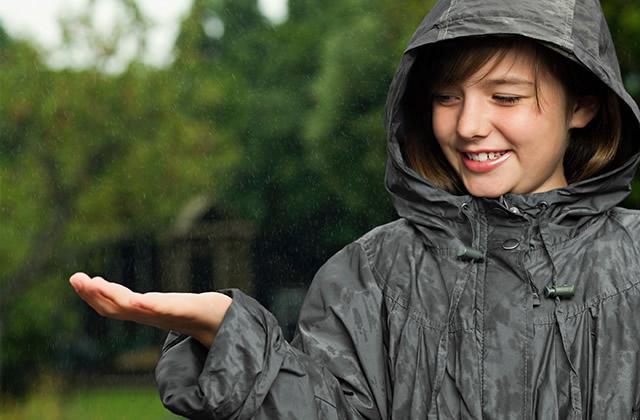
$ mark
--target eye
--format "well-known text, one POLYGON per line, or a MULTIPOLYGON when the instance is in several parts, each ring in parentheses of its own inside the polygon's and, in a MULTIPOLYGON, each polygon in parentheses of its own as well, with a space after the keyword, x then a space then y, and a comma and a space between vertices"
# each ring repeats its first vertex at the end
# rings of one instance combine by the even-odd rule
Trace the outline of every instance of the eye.
POLYGON ((441 105, 450 105, 454 103, 459 99, 458 97, 454 95, 440 94, 435 94, 433 95, 432 96, 432 101, 437 103, 441 105))
POLYGON ((518 103, 521 99, 521 97, 517 96, 497 95, 493 95, 493 99, 498 102, 503 104, 507 104, 509 105, 518 103))

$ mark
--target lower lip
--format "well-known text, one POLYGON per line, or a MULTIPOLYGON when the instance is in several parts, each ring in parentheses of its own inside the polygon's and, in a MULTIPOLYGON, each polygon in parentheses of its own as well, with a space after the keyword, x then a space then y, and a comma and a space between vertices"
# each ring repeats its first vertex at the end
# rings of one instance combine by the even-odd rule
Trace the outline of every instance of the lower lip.
POLYGON ((465 153, 461 153, 463 162, 466 168, 472 172, 481 173, 485 173, 493 170, 497 168, 503 164, 511 155, 511 151, 507 151, 507 152, 498 158, 494 160, 477 161, 468 158, 465 153))

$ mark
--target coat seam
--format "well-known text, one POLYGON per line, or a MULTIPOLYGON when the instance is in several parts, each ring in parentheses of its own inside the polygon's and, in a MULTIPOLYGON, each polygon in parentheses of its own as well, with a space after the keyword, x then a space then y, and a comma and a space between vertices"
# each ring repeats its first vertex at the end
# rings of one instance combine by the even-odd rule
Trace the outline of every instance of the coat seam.
POLYGON ((356 242, 364 253, 365 259, 367 266, 371 271, 375 280, 376 284, 381 292, 386 285, 387 281, 382 280, 382 276, 381 275, 375 266, 372 262, 373 258, 369 246, 368 248, 367 238, 363 238, 356 242))
POLYGON ((401 296, 394 296, 390 291, 383 291, 383 296, 393 304, 402 308, 406 311, 408 317, 417 323, 419 328, 427 328, 436 331, 441 331, 448 327, 446 323, 437 322, 426 316, 420 311, 411 308, 401 296))
POLYGON ((565 38, 567 42, 567 46, 571 46, 573 43, 573 23, 575 11, 575 0, 572 0, 571 3, 565 3, 567 10, 565 14, 565 28, 563 28, 565 33, 565 38))
MULTIPOLYGON (((499 15, 476 17, 478 16, 459 16, 451 18, 447 15, 444 19, 433 25, 439 30, 444 26, 444 32, 442 36, 438 36, 439 41, 447 38, 450 25, 457 23, 465 24, 469 21, 474 22, 500 22, 505 19, 509 19, 515 22, 524 22, 528 24, 535 23, 533 24, 539 27, 543 27, 546 22, 538 21, 533 21, 530 19, 506 15, 499 15)), ((571 49, 572 43, 571 37, 567 38, 566 30, 558 32, 560 42, 546 41, 566 49, 571 49)), ((567 22, 565 18, 565 26, 567 22)))
POLYGON ((314 395, 314 398, 329 405, 330 406, 334 409, 337 409, 337 406, 329 401, 317 395, 314 395))
MULTIPOLYGON (((587 235, 591 233, 591 229, 599 222, 603 222, 601 217, 594 217, 585 227, 581 229, 581 233, 563 240, 556 242, 550 244, 550 250, 556 250, 563 249, 568 246, 572 245, 573 241, 582 240, 582 237, 587 235)), ((548 228, 550 225, 548 222, 543 225, 548 228)), ((542 222, 539 226, 543 226, 542 222)))
POLYGON ((388 290, 384 290, 382 293, 385 299, 395 306, 399 306, 407 312, 407 316, 418 324, 418 327, 425 328, 435 331, 441 332, 449 326, 448 330, 450 334, 464 332, 469 332, 474 330, 476 326, 464 326, 450 325, 445 322, 440 322, 430 317, 423 312, 412 308, 404 298, 399 294, 395 294, 388 290))
MULTIPOLYGON (((481 293, 482 299, 482 307, 480 308, 481 316, 481 328, 480 337, 481 337, 479 366, 480 376, 480 409, 481 417, 483 417, 484 412, 484 408, 486 404, 485 364, 486 346, 485 339, 486 313, 485 309, 486 301, 487 279, 488 263, 488 258, 483 264, 481 293)), ((485 243, 485 249, 488 245, 488 232, 486 215, 482 214, 482 220, 478 215, 478 235, 477 240, 479 246, 481 241, 485 243)))
POLYGON ((622 221, 617 218, 613 210, 611 210, 606 213, 607 217, 620 226, 626 235, 629 239, 633 247, 636 252, 636 255, 640 255, 640 249, 637 248, 636 242, 631 234, 628 230, 626 226, 622 223, 622 221))
POLYGON ((448 20, 450 14, 452 10, 456 4, 457 0, 451 0, 450 4, 445 13, 445 16, 442 22, 444 25, 444 32, 442 37, 439 36, 439 33, 438 35, 438 39, 446 38, 448 34, 449 24, 448 20))
MULTIPOLYGON (((527 369, 528 359, 528 343, 526 340, 523 345, 524 359, 523 367, 522 386, 523 391, 522 396, 523 403, 522 406, 522 418, 526 420, 527 418, 526 414, 527 410, 527 377, 528 373, 527 369)), ((524 316, 525 320, 525 329, 527 328, 526 323, 526 309, 524 316)))
MULTIPOLYGON (((523 379, 523 403, 522 418, 526 420, 529 418, 527 414, 529 408, 528 405, 528 395, 529 373, 528 369, 530 356, 529 351, 530 342, 531 340, 529 328, 529 319, 531 308, 528 296, 533 293, 533 289, 530 293, 527 293, 524 304, 525 304, 524 316, 525 338, 523 347, 524 349, 524 359, 523 368, 524 372, 523 379)), ((531 276, 524 264, 524 259, 527 251, 519 253, 517 257, 517 264, 524 273, 525 276, 529 282, 525 287, 527 288, 531 288, 531 276)), ((526 243, 530 243, 531 239, 531 224, 527 223, 525 227, 525 235, 526 243)), ((530 322, 534 322, 532 318, 530 322)))
POLYGON ((474 21, 503 21, 504 19, 508 19, 519 22, 525 22, 530 23, 534 22, 538 24, 543 24, 543 21, 532 21, 531 19, 507 14, 496 14, 489 16, 472 16, 468 15, 464 16, 457 16, 451 18, 447 17, 443 19, 433 26, 438 27, 442 26, 460 22, 465 23, 470 20, 474 21))

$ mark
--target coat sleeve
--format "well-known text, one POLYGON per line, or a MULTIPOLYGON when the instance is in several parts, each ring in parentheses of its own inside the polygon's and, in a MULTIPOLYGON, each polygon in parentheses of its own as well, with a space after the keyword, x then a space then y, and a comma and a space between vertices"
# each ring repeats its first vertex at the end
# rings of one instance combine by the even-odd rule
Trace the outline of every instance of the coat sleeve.
POLYGON ((357 241, 343 249, 328 261, 315 276, 302 308, 296 337, 291 345, 285 340, 274 316, 253 299, 236 290, 223 291, 233 299, 211 348, 207 349, 191 337, 169 333, 156 369, 156 378, 163 404, 174 413, 197 419, 382 419, 387 417, 388 382, 383 338, 381 293, 362 247, 357 241))

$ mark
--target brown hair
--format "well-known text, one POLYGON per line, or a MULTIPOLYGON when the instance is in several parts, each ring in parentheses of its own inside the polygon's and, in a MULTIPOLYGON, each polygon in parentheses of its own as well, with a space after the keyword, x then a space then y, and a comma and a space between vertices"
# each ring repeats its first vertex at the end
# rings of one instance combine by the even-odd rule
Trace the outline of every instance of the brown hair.
POLYGON ((511 51, 524 49, 532 52, 534 59, 535 86, 538 94, 538 80, 542 72, 555 76, 565 88, 568 99, 568 110, 572 109, 579 96, 595 96, 600 104, 597 114, 591 122, 583 128, 570 130, 569 144, 564 157, 565 176, 569 184, 577 182, 616 166, 622 157, 620 151, 622 124, 621 110, 618 96, 587 69, 536 41, 521 36, 487 36, 465 38, 441 42, 432 47, 426 47, 419 51, 409 77, 407 88, 402 103, 402 109, 407 129, 402 140, 404 157, 410 166, 437 187, 453 193, 466 193, 460 179, 448 162, 434 137, 431 122, 431 91, 434 86, 456 84, 466 80, 493 59, 496 66, 511 51))

